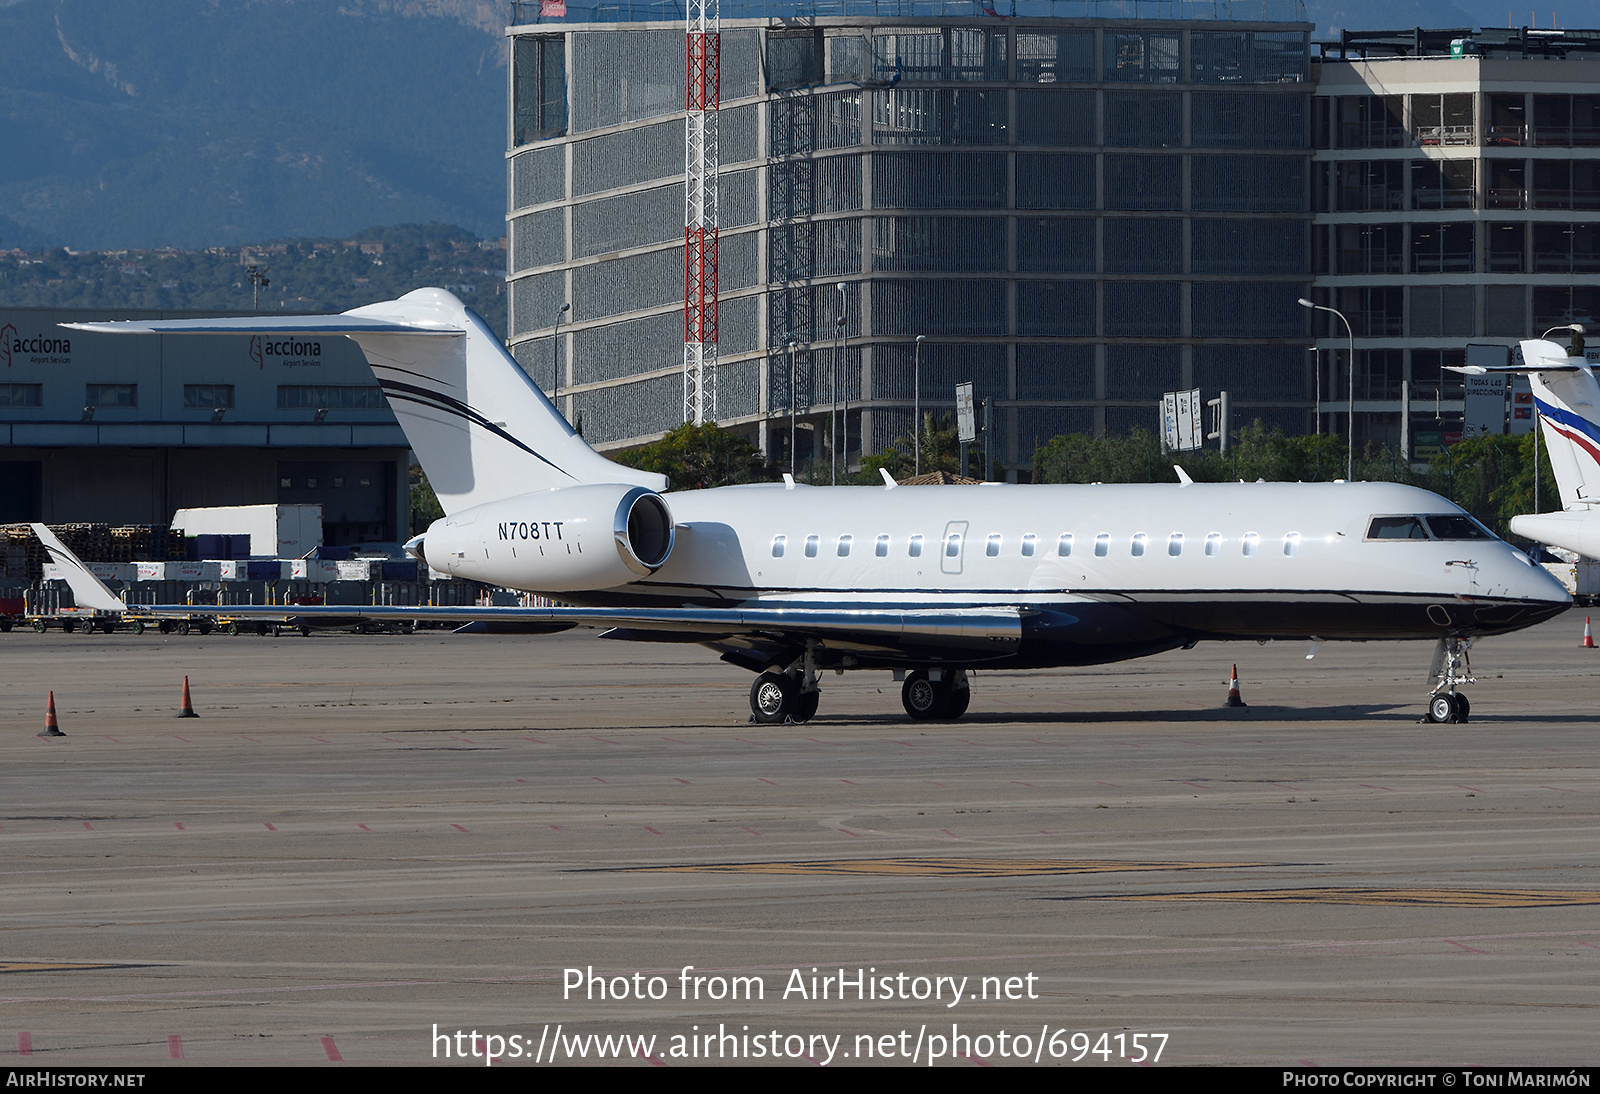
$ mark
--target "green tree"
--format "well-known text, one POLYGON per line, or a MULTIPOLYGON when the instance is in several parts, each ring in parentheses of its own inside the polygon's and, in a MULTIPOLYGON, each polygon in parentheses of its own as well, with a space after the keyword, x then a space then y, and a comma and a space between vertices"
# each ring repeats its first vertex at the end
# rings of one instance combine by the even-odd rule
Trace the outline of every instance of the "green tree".
MULTIPOLYGON (((952 474, 960 473, 960 444, 957 430, 951 414, 926 411, 923 416, 921 443, 921 473, 926 474, 942 471, 952 474)), ((882 482, 880 468, 886 469, 898 480, 915 475, 916 459, 915 438, 908 432, 896 438, 880 452, 865 456, 861 461, 861 470, 850 480, 857 485, 878 485, 882 482)), ((969 444, 969 474, 981 477, 983 465, 982 448, 969 444)))
POLYGON ((423 531, 434 521, 445 515, 437 496, 420 464, 412 463, 409 470, 410 494, 410 504, 412 512, 412 526, 413 534, 423 531))
POLYGON ((670 431, 659 441, 614 455, 615 461, 643 470, 666 475, 674 489, 693 489, 771 480, 776 478, 758 449, 743 435, 723 429, 712 423, 696 426, 687 423, 670 431))

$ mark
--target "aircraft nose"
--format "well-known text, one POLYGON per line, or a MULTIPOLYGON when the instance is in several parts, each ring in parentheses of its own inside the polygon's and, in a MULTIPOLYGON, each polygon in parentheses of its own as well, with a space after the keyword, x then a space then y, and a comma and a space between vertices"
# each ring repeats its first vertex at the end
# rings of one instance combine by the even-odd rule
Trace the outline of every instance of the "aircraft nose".
POLYGON ((1570 605, 1573 599, 1566 587, 1544 567, 1534 562, 1524 553, 1516 550, 1513 561, 1508 564, 1508 586, 1510 595, 1518 599, 1542 602, 1553 605, 1570 605))

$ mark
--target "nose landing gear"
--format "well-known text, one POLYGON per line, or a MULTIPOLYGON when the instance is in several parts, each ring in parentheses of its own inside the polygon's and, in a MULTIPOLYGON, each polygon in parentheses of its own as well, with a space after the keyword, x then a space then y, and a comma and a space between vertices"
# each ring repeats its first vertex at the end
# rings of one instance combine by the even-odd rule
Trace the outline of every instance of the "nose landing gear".
POLYGON ((1453 636, 1439 639, 1429 676, 1437 678, 1429 698, 1425 715, 1420 719, 1421 723, 1465 724, 1469 720, 1470 702, 1466 695, 1457 692, 1457 685, 1476 682, 1471 672, 1468 654, 1473 640, 1453 636))

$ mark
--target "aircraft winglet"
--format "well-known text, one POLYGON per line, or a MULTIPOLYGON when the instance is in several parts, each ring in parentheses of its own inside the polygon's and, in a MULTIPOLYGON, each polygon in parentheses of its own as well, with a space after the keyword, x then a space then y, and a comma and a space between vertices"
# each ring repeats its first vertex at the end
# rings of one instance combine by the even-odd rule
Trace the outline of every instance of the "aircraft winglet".
POLYGON ((125 602, 110 591, 98 578, 93 575, 76 555, 68 548, 43 523, 34 523, 30 525, 49 553, 53 561, 65 571, 65 578, 73 593, 77 606, 112 612, 122 613, 128 611, 125 602))

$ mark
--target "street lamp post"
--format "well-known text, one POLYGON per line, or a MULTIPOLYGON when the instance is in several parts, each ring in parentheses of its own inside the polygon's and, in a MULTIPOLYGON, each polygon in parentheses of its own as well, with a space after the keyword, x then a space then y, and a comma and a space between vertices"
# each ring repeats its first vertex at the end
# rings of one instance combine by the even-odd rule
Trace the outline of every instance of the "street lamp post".
MULTIPOLYGON (((833 406, 829 418, 834 427, 834 437, 831 484, 837 485, 840 446, 838 424, 839 406, 839 370, 841 365, 844 336, 847 320, 847 283, 841 281, 836 285, 840 298, 839 310, 835 323, 836 330, 833 369, 833 406)), ((848 425, 848 405, 846 396, 844 415, 845 471, 848 475, 847 431, 848 425)))
MULTIPOLYGON (((850 308, 850 298, 846 292, 845 282, 841 281, 838 285, 838 319, 833 321, 838 334, 835 344, 835 368, 842 363, 845 356, 845 326, 846 314, 850 308)), ((842 422, 845 439, 840 449, 845 465, 845 478, 850 477, 850 382, 846 376, 845 387, 845 405, 843 405, 842 422)))
POLYGON ((1299 305, 1308 309, 1326 311, 1339 317, 1346 327, 1349 340, 1349 360, 1347 378, 1347 462, 1346 481, 1353 480, 1353 388, 1356 363, 1352 328, 1344 314, 1335 308, 1319 305, 1305 298, 1298 298, 1299 305))
POLYGON ((559 330, 562 317, 571 309, 570 302, 566 302, 561 305, 555 320, 553 340, 552 359, 552 402, 556 405, 559 413, 559 405, 558 401, 560 376, 560 357, 559 330))
POLYGON ((927 335, 920 334, 915 337, 914 364, 914 449, 915 455, 914 474, 920 476, 920 354, 927 335))
POLYGON ((791 340, 787 345, 790 368, 790 391, 791 445, 791 479, 797 472, 797 428, 796 409, 797 399, 795 357, 796 349, 796 343, 791 340))

